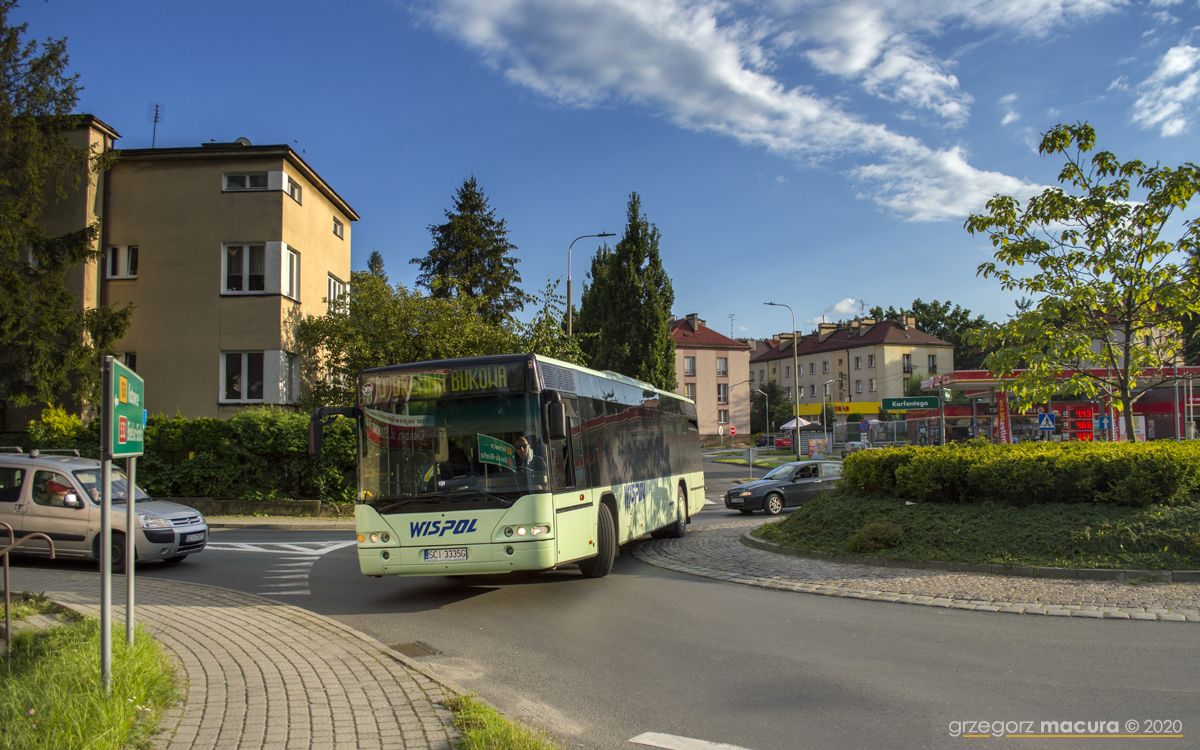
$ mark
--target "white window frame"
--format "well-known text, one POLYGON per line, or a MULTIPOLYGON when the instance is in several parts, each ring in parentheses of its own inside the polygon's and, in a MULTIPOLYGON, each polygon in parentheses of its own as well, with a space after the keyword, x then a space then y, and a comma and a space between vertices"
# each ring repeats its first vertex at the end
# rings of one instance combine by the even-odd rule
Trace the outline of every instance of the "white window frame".
POLYGON ((935 374, 937 371, 937 354, 929 354, 927 357, 927 361, 928 365, 927 369, 930 374, 935 374))
POLYGON ((791 367, 792 366, 789 365, 785 366, 785 378, 790 379, 792 376, 791 371, 791 367))
POLYGON ((815 389, 815 384, 811 384, 813 385, 810 385, 810 397, 814 397, 816 396, 815 389))
POLYGON ((252 350, 242 351, 220 351, 219 377, 219 402, 223 404, 235 404, 239 403, 254 404, 267 402, 266 352, 259 350, 252 350), (245 379, 249 370, 249 355, 257 355, 261 360, 261 366, 263 373, 263 379, 260 386, 263 398, 251 399, 246 397, 247 392, 243 379, 240 398, 227 398, 227 359, 229 355, 241 355, 240 375, 245 379))
POLYGON ((815 375, 816 373, 815 366, 815 362, 810 362, 810 375, 815 375))
POLYGON ((861 356, 856 356, 854 359, 854 369, 861 369, 861 356))
POLYGON ((907 374, 911 374, 913 369, 911 361, 911 354, 906 353, 902 355, 902 371, 907 374))
POLYGON ((868 357, 868 368, 875 368, 875 355, 871 353, 868 357))
POLYGON ((296 301, 300 301, 301 269, 301 258, 300 253, 290 246, 285 246, 285 262, 282 279, 282 294, 296 301))
POLYGON ((717 411, 717 420, 719 424, 727 424, 729 421, 729 410, 722 409, 717 411))
POLYGON ((107 279, 135 279, 139 276, 137 267, 140 256, 138 245, 128 245, 124 246, 110 246, 105 257, 105 273, 107 279), (114 274, 112 270, 115 259, 119 273, 114 274), (130 263, 131 255, 133 259, 132 267, 130 263))
POLYGON ((729 399, 728 384, 724 383, 717 383, 717 404, 729 404, 729 399))
POLYGON ((302 195, 303 189, 299 182, 290 176, 287 176, 287 194, 298 204, 302 204, 302 195))
POLYGON ((248 171, 250 172, 243 172, 225 173, 223 176, 223 192, 261 192, 269 190, 270 182, 270 176, 268 172, 248 171), (246 186, 242 187, 236 186, 230 186, 230 178, 237 178, 239 177, 244 178, 246 186), (262 185, 250 187, 251 177, 262 177, 262 185))
POLYGON ((340 296, 348 291, 348 286, 345 282, 331 274, 327 276, 327 310, 330 312, 338 311, 337 300, 340 296))
POLYGON ((344 239, 344 227, 343 223, 338 218, 334 217, 333 220, 333 233, 340 239, 344 239))
POLYGON ((685 383, 685 396, 695 401, 696 397, 696 383, 685 383))
POLYGON ((869 392, 876 392, 876 380, 877 379, 873 378, 868 379, 869 392))
POLYGON ((855 393, 862 393, 862 380, 855 380, 855 393))
POLYGON ((728 358, 724 357, 717 357, 717 377, 726 377, 728 374, 728 358))
POLYGON ((299 370, 299 357, 295 354, 283 352, 283 369, 281 380, 282 391, 280 401, 284 404, 295 404, 299 370))
POLYGON ((694 377, 696 373, 696 358, 693 356, 684 356, 684 375, 688 377, 694 377))
POLYGON ((766 380, 765 373, 765 369, 760 369, 759 372, 759 379, 760 381, 764 381, 766 380))
POLYGON ((222 243, 221 252, 221 294, 226 295, 263 295, 271 292, 269 250, 270 243, 263 241, 231 242, 222 243), (263 254, 263 290, 248 290, 249 283, 250 247, 261 247, 263 254), (229 247, 242 247, 242 290, 232 290, 228 288, 229 271, 228 267, 229 247))
POLYGON ((824 361, 822 362, 823 368, 823 373, 828 375, 829 371, 829 363, 828 361, 824 361))

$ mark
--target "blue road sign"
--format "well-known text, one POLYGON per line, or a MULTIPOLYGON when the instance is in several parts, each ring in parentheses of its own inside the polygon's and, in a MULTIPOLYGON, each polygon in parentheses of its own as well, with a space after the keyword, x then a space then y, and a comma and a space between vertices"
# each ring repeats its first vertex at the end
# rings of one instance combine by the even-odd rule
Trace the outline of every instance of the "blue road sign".
POLYGON ((1044 431, 1051 431, 1055 429, 1055 418, 1053 413, 1038 414, 1038 429, 1044 431))
POLYGON ((1106 416, 1101 416, 1096 420, 1098 429, 1102 431, 1106 431, 1111 429, 1112 425, 1112 421, 1110 417, 1106 416))
POLYGON ((860 424, 860 430, 864 432, 870 430, 870 425, 869 421, 864 419, 860 424))

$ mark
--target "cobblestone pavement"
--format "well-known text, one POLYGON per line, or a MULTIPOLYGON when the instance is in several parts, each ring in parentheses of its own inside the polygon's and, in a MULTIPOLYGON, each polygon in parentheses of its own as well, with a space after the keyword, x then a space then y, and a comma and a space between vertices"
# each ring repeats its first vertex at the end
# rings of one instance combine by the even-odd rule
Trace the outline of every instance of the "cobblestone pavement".
MULTIPOLYGON (((295 748, 450 749, 456 736, 450 713, 441 703, 454 692, 407 664, 398 655, 367 636, 337 622, 304 610, 238 592, 202 585, 142 578, 137 580, 137 617, 175 658, 185 684, 182 703, 165 714, 157 745, 168 750, 219 749, 290 750, 295 748)), ((44 592, 55 602, 98 617, 100 578, 97 573, 17 568, 12 571, 13 590, 44 592)), ((114 637, 124 638, 124 606, 113 608, 114 637)), ((114 602, 124 603, 124 576, 112 576, 114 602)))
POLYGON ((848 564, 800 558, 747 547, 740 539, 743 533, 767 521, 763 519, 750 519, 692 529, 684 539, 651 540, 634 545, 631 552, 639 560, 660 567, 709 578, 769 588, 824 595, 962 609, 1055 616, 1190 622, 1200 622, 1200 584, 1179 583, 1133 585, 1125 582, 1042 579, 848 564))

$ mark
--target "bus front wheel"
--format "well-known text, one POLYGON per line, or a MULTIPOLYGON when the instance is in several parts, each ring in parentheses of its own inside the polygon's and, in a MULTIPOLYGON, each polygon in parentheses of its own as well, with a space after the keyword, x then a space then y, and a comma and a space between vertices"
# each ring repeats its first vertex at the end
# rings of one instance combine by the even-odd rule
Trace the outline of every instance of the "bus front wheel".
POLYGON ((615 525, 609 508, 603 503, 599 506, 596 539, 598 552, 595 557, 584 560, 579 563, 580 570, 585 577, 594 578, 604 577, 611 571, 616 555, 617 550, 615 525))
POLYGON ((689 516, 687 508, 687 502, 686 493, 681 485, 677 490, 677 515, 675 520, 666 530, 666 538, 683 538, 686 533, 686 526, 689 521, 689 516))

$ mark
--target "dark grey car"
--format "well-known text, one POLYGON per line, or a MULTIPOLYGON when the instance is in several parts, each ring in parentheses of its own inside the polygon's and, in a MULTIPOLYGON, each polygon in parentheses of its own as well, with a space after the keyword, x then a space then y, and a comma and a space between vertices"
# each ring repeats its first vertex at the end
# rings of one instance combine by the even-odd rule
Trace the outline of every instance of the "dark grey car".
POLYGON ((784 464, 772 470, 764 478, 733 487, 725 496, 725 507, 747 514, 760 510, 769 515, 777 515, 786 507, 797 507, 806 503, 818 493, 835 488, 841 480, 843 466, 840 462, 808 460, 784 464))

